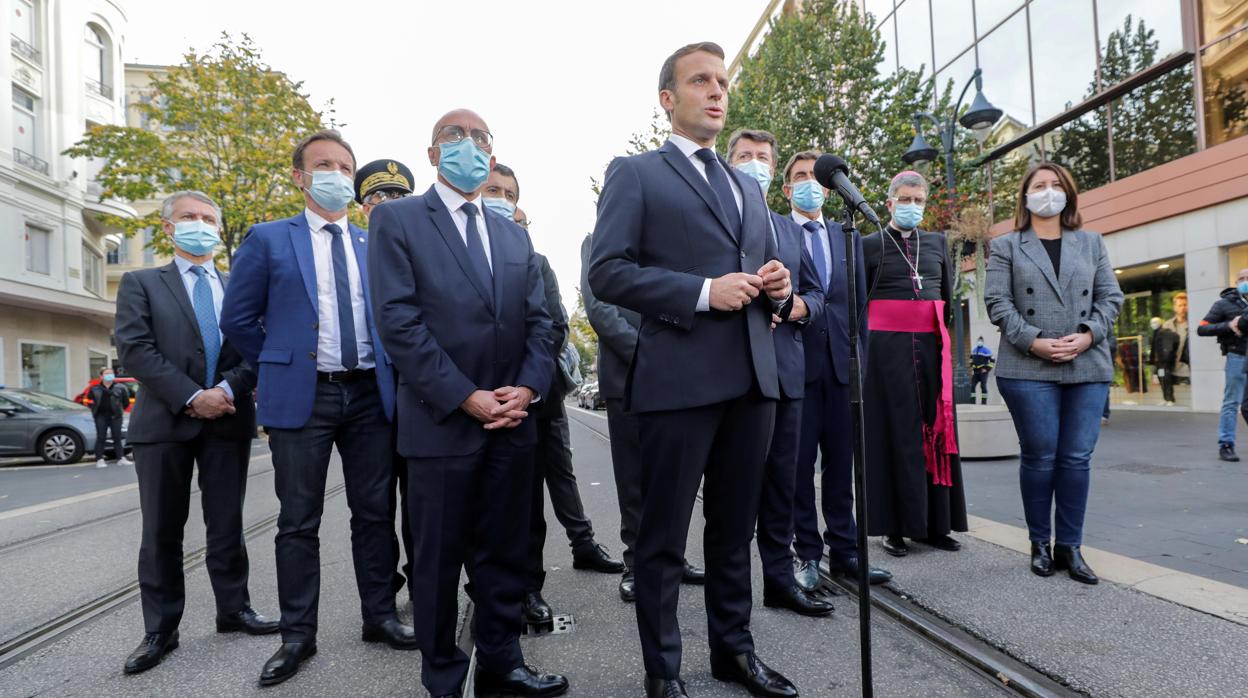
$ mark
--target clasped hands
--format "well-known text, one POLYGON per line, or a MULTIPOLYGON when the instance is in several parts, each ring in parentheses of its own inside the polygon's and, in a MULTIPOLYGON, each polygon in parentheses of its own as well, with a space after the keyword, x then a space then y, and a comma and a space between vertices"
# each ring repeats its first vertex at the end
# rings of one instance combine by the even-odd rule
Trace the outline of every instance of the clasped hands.
POLYGON ((485 430, 492 430, 517 427, 528 414, 527 410, 536 395, 530 388, 523 386, 505 386, 492 390, 477 390, 470 394, 460 406, 465 412, 482 423, 485 430))
POLYGON ((1059 339, 1048 339, 1038 338, 1033 341, 1030 350, 1032 354, 1049 361, 1056 363, 1063 363, 1072 361, 1076 356, 1090 348, 1092 344, 1092 336, 1090 332, 1082 332, 1065 336, 1059 339))
POLYGON ((791 293, 790 272, 779 260, 770 260, 754 274, 739 272, 727 274, 711 280, 709 303, 712 309, 722 311, 737 311, 742 309, 762 292, 776 301, 784 301, 791 293))
POLYGON ((221 387, 214 387, 202 391, 191 401, 185 412, 189 417, 212 420, 228 414, 234 414, 236 410, 232 399, 221 387))

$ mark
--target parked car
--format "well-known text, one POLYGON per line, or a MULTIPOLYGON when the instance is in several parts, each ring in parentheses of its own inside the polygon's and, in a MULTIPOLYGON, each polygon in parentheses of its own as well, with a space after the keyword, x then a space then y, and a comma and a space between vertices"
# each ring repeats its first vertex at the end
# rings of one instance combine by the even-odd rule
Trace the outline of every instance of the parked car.
MULTIPOLYGON (((96 434, 94 420, 90 409, 65 398, 29 390, 0 388, 0 457, 37 456, 49 464, 66 464, 79 462, 94 445, 96 434)), ((128 430, 129 413, 123 417, 122 438, 128 430)), ((106 449, 116 455, 111 438, 106 443, 106 449)))
POLYGON ((578 394, 578 406, 584 409, 590 409, 597 410, 606 408, 605 398, 600 395, 597 382, 584 384, 578 394))
MULTIPOLYGON (((115 382, 126 387, 130 394, 129 403, 124 410, 128 413, 131 410, 136 400, 140 384, 135 378, 119 376, 115 378, 115 382)), ((92 404, 89 394, 92 388, 101 383, 101 381, 98 377, 91 380, 81 393, 74 397, 73 401, 80 404, 90 407, 92 404)))

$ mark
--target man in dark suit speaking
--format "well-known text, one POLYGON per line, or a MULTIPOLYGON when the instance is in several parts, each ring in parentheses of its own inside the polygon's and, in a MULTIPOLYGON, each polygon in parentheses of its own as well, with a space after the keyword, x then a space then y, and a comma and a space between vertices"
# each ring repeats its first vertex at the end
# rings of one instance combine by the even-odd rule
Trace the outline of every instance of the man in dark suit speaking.
POLYGON ((479 693, 550 697, 568 691, 565 677, 539 673, 525 665, 519 644, 522 602, 526 585, 526 561, 536 428, 530 406, 548 392, 553 372, 551 318, 547 311, 539 261, 526 230, 482 204, 481 193, 494 162, 491 135, 480 115, 457 109, 440 118, 433 130, 428 161, 438 169, 438 181, 422 195, 390 202, 372 212, 369 266, 380 337, 398 375, 396 423, 399 453, 407 459, 409 504, 414 543, 414 578, 409 583, 423 664, 421 681, 432 696, 460 696, 470 660, 456 645, 459 576, 466 567, 475 604, 473 635, 479 664, 474 686, 479 693))
POLYGON ((796 696, 792 683, 757 659, 749 629, 751 611, 750 544, 756 521, 763 470, 779 394, 776 357, 770 327, 773 312, 785 319, 793 306, 789 272, 779 260, 768 222, 768 210, 757 183, 732 169, 712 150, 726 118, 728 78, 721 47, 709 42, 684 46, 667 59, 660 72, 658 101, 671 120, 672 136, 659 150, 614 160, 608 169, 599 203, 588 279, 595 296, 642 314, 642 324, 626 391, 627 408, 638 413, 642 455, 642 512, 635 551, 637 614, 649 696, 687 696, 680 677, 681 637, 676 618, 685 544, 700 481, 704 478, 706 600, 713 676, 743 684, 757 696, 796 696))
POLYGON ((146 636, 126 661, 123 671, 136 674, 154 666, 180 642, 177 631, 185 604, 182 543, 196 464, 207 532, 207 568, 216 600, 218 633, 240 631, 255 635, 277 632, 278 622, 261 617, 251 610, 247 586, 249 567, 243 536, 243 506, 251 444, 256 428, 253 392, 257 375, 231 343, 223 340, 219 328, 220 309, 227 281, 213 263, 222 213, 212 199, 199 192, 185 191, 172 194, 162 203, 162 230, 173 239, 174 260, 165 266, 125 273, 118 289, 115 334, 120 362, 141 384, 128 432, 134 448, 142 521, 138 574, 146 636))

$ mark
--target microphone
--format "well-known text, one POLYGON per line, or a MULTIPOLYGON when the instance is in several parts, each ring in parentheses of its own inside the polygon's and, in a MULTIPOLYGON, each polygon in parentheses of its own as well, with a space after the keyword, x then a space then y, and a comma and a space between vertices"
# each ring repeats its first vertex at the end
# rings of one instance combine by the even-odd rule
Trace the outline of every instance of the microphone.
POLYGON ((869 220, 878 226, 880 222, 877 215, 852 183, 848 180, 849 168, 845 160, 833 154, 824 154, 818 158, 814 166, 814 175, 819 184, 837 192, 847 206, 857 211, 869 220))

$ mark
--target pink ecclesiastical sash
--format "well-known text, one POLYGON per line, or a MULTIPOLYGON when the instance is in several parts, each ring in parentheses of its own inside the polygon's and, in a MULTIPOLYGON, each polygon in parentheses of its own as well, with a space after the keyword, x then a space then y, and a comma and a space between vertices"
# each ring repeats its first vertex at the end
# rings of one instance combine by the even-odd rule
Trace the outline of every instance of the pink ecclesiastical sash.
POLYGON ((953 387, 950 340, 947 329, 943 321, 945 305, 944 300, 871 300, 868 306, 868 328, 873 331, 925 333, 939 333, 941 340, 941 390, 936 418, 932 426, 923 425, 924 450, 926 471, 931 474, 934 485, 952 486, 950 456, 958 454, 953 405, 953 387))

